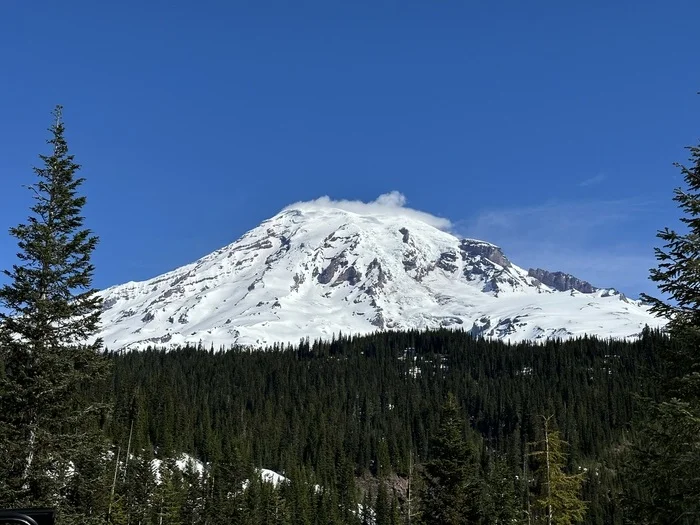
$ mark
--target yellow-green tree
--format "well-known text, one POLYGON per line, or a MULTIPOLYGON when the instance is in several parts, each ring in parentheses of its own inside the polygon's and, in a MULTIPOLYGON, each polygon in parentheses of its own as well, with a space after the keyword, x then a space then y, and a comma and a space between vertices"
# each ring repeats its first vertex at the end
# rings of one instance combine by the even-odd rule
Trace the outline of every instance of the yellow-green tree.
POLYGON ((548 525, 569 525, 583 521, 586 509, 585 503, 580 497, 583 480, 583 474, 568 474, 565 469, 567 458, 565 451, 566 442, 562 440, 560 432, 552 428, 552 422, 553 416, 543 417, 543 437, 541 441, 534 443, 535 449, 531 454, 537 463, 534 473, 537 484, 537 489, 533 511, 537 523, 544 523, 548 525))

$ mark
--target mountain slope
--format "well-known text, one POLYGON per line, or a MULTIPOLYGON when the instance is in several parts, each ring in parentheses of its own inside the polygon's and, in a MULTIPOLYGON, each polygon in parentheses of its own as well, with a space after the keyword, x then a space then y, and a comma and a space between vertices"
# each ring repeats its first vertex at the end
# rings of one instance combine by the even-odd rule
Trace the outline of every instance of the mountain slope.
POLYGON ((293 205, 245 234, 239 240, 195 262, 147 281, 126 283, 103 291, 104 305, 102 334, 106 347, 113 349, 202 342, 205 346, 238 344, 261 345, 277 342, 298 342, 302 337, 329 338, 338 333, 363 333, 386 329, 460 328, 479 335, 512 341, 557 337, 566 338, 586 333, 614 337, 635 337, 647 323, 652 327, 660 324, 639 302, 630 300, 613 290, 598 289, 571 276, 533 269, 529 272, 511 263, 499 247, 483 241, 459 238, 436 227, 417 212, 411 214, 391 213, 381 207, 356 210, 311 202, 293 205))

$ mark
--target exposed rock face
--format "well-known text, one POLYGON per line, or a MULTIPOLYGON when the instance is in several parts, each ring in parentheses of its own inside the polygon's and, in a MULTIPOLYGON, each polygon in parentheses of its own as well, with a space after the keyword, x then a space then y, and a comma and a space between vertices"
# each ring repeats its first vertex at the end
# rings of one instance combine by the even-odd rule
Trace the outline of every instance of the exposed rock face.
POLYGON ((464 259, 466 256, 475 257, 480 256, 488 260, 505 268, 511 266, 510 262, 499 247, 486 242, 469 239, 463 239, 460 244, 460 248, 464 259))
POLYGON ((112 297, 102 302, 102 310, 104 311, 108 310, 114 306, 118 301, 117 297, 112 297))
POLYGON ((453 272, 457 270, 457 266, 454 264, 457 260, 457 255, 453 252, 442 252, 436 266, 444 270, 449 272, 453 272))
POLYGON ((486 242, 470 239, 462 239, 459 246, 461 258, 464 263, 462 272, 465 278, 470 281, 482 281, 482 292, 497 294, 507 288, 520 288, 526 284, 499 247, 486 242))
POLYGON ((590 284, 560 272, 527 271, 512 263, 499 247, 485 241, 459 238, 411 215, 347 212, 339 208, 300 204, 299 210, 286 210, 245 234, 241 239, 193 263, 144 282, 119 285, 100 293, 104 299, 101 336, 110 349, 141 348, 154 344, 174 345, 201 342, 217 347, 238 344, 258 346, 278 342, 293 342, 305 337, 329 339, 335 332, 358 334, 380 330, 441 328, 463 329, 477 336, 514 341, 574 337, 585 333, 609 337, 635 337, 645 325, 658 326, 660 322, 635 300, 629 300, 614 290, 599 290, 590 284))
POLYGON ((317 279, 320 284, 326 284, 330 283, 338 270, 347 266, 347 261, 343 253, 338 256, 331 258, 330 262, 326 268, 318 275, 317 279))
POLYGON ((600 289, 587 282, 574 276, 560 271, 552 272, 539 268, 535 269, 529 268, 528 275, 535 278, 544 284, 559 291, 564 291, 575 290, 584 293, 593 293, 600 289))
MULTIPOLYGON (((366 276, 369 284, 363 285, 364 289, 368 296, 373 297, 383 289, 389 278, 383 269, 380 262, 375 257, 367 267, 366 276)), ((376 306, 375 302, 372 306, 376 306)))
POLYGON ((347 282, 351 285, 355 285, 361 280, 362 276, 361 272, 358 272, 354 266, 349 266, 339 275, 334 284, 334 285, 338 285, 344 283, 342 282, 347 282))
POLYGON ((380 329, 384 329, 385 327, 385 320, 382 312, 381 310, 376 313, 376 314, 370 321, 371 324, 376 327, 380 329))
POLYGON ((284 236, 280 236, 280 246, 278 250, 274 253, 268 256, 266 260, 266 264, 270 265, 284 257, 290 248, 290 240, 284 236))

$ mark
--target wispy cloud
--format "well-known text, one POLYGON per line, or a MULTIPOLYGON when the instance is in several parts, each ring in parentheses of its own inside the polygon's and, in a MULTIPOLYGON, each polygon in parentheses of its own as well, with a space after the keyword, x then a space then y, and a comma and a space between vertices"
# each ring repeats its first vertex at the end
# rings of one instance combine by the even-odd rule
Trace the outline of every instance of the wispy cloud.
POLYGON ((528 238, 565 240, 577 236, 579 241, 582 235, 588 236, 596 234, 600 227, 614 223, 618 224, 633 219, 639 212, 648 208, 650 202, 639 199, 618 199, 616 200, 569 201, 555 201, 527 207, 484 210, 475 217, 461 222, 457 226, 460 232, 471 235, 502 236, 513 236, 519 239, 524 233, 528 238))
POLYGON ((334 208, 341 209, 355 213, 400 216, 404 216, 419 220, 445 231, 450 231, 453 226, 451 221, 445 218, 435 216, 426 212, 413 209, 406 206, 407 202, 406 196, 396 190, 382 195, 370 202, 343 200, 334 200, 327 196, 321 197, 312 201, 298 202, 288 206, 284 209, 334 208))
POLYGON ((599 173, 599 174, 583 180, 577 185, 580 187, 586 187, 596 185, 601 183, 605 181, 607 177, 604 173, 599 173))
POLYGON ((552 201, 525 207, 486 209, 467 219, 456 222, 408 207, 406 196, 394 190, 369 202, 332 199, 326 196, 314 200, 292 204, 285 209, 338 208, 361 214, 396 215, 414 218, 446 231, 451 231, 460 236, 482 239, 499 245, 513 262, 523 267, 539 267, 554 271, 564 271, 602 287, 614 287, 634 297, 641 292, 655 292, 654 286, 648 280, 648 271, 655 263, 651 247, 653 240, 641 242, 629 234, 637 229, 639 218, 653 212, 655 208, 648 200, 634 198, 580 201, 552 201))
POLYGON ((487 240, 501 246, 508 257, 522 267, 539 267, 554 271, 563 271, 589 281, 597 286, 615 287, 635 297, 640 292, 655 292, 654 287, 648 280, 648 271, 655 263, 653 252, 649 244, 630 238, 629 232, 633 231, 638 218, 653 209, 649 202, 641 199, 621 199, 617 200, 560 201, 519 208, 485 210, 473 217, 456 225, 457 231, 462 235, 487 240))

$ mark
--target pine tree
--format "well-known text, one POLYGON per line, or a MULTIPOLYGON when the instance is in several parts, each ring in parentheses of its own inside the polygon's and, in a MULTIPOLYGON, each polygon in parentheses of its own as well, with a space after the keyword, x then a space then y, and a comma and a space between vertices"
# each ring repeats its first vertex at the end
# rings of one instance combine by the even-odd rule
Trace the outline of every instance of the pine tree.
POLYGON ((537 459, 537 467, 534 473, 539 485, 539 494, 535 501, 535 508, 538 512, 539 522, 549 525, 569 525, 583 521, 586 507, 580 496, 583 479, 583 474, 565 474, 567 459, 564 449, 565 442, 561 438, 560 433, 551 427, 551 416, 544 417, 543 440, 537 444, 537 449, 530 454, 537 459))
POLYGON ((502 458, 496 458, 490 462, 486 475, 486 482, 482 496, 482 505, 484 516, 484 523, 497 525, 521 523, 520 518, 522 514, 518 504, 515 486, 515 475, 508 467, 507 463, 502 458))
POLYGON ((378 485, 377 494, 375 502, 375 525, 390 525, 391 517, 391 505, 387 488, 385 483, 382 479, 378 485))
POLYGON ((700 519, 700 437, 700 414, 689 411, 686 403, 675 399, 665 402, 653 403, 646 407, 649 411, 639 434, 633 438, 629 451, 629 462, 624 469, 626 516, 634 524, 661 524, 671 522, 680 525, 695 525, 700 519))
POLYGON ((673 199, 684 213, 680 220, 684 226, 684 232, 678 232, 667 227, 656 235, 666 244, 655 250, 658 267, 651 269, 650 277, 669 300, 643 295, 653 312, 668 319, 668 328, 671 338, 658 348, 662 371, 658 383, 660 395, 657 400, 647 399, 644 404, 639 430, 629 444, 629 462, 626 467, 626 479, 631 481, 625 492, 628 516, 640 523, 675 523, 683 525, 700 522, 700 478, 697 474, 700 470, 700 145, 690 147, 690 166, 676 164, 684 178, 686 188, 677 188, 673 199))
POLYGON ((59 105, 54 112, 55 121, 50 130, 51 155, 39 155, 44 166, 34 169, 38 181, 29 186, 35 199, 27 222, 9 229, 19 246, 18 263, 4 272, 9 282, 0 288, 0 475, 0 500, 6 505, 44 505, 57 507, 66 523, 75 515, 85 524, 102 513, 100 495, 104 475, 102 435, 95 424, 105 406, 96 401, 107 371, 106 362, 100 354, 101 341, 86 342, 97 332, 101 302, 92 286, 93 267, 90 256, 99 241, 84 224, 81 214, 86 199, 77 192, 84 180, 75 176, 79 168, 68 151, 59 105))
POLYGON ((180 525, 184 523, 181 515, 186 499, 186 487, 184 486, 182 473, 176 465, 174 461, 170 459, 161 463, 159 470, 159 483, 155 491, 154 498, 154 502, 159 522, 175 525, 180 525))
POLYGON ((422 522, 429 525, 436 524, 455 525, 460 524, 478 523, 480 516, 479 502, 481 489, 478 474, 478 468, 472 451, 463 434, 463 420, 455 396, 450 393, 442 409, 440 429, 434 439, 431 448, 432 459, 424 465, 423 484, 420 495, 422 522))
POLYGON ((391 517, 390 521, 391 525, 402 525, 403 521, 402 523, 400 508, 398 497, 395 489, 393 492, 390 513, 390 517, 391 517))
POLYGON ((684 178, 686 188, 676 188, 674 198, 685 215, 679 219, 687 231, 680 233, 667 227, 656 234, 665 243, 662 248, 654 248, 659 267, 650 269, 650 279, 658 284, 658 290, 667 295, 668 301, 642 293, 642 298, 650 304, 652 312, 669 320, 668 329, 679 344, 668 346, 662 356, 665 366, 664 389, 671 397, 700 400, 700 352, 698 344, 700 340, 700 145, 690 147, 690 168, 676 163, 684 178))

